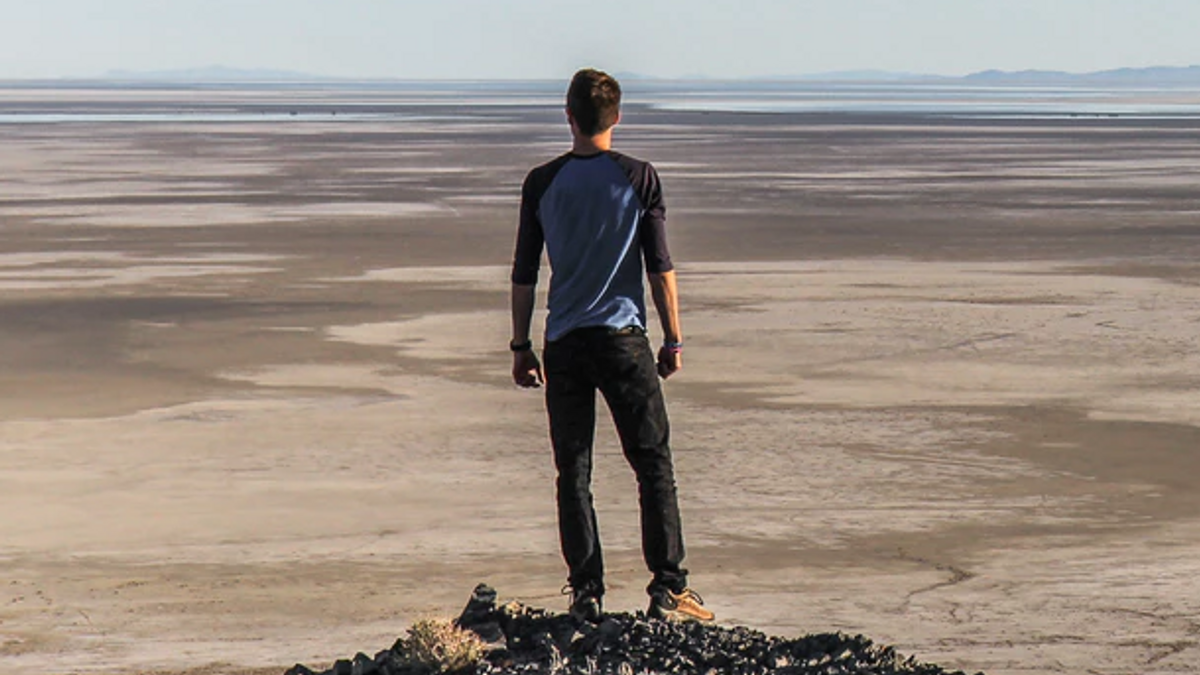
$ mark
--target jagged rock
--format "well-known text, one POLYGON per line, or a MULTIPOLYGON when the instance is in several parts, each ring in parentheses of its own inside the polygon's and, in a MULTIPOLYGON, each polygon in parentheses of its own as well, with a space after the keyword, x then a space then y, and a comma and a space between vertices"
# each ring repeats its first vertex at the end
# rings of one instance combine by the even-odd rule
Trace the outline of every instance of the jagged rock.
MULTIPOLYGON (((563 615, 513 602, 497 607, 495 589, 480 583, 455 624, 478 635, 491 646, 480 663, 465 672, 474 675, 726 675, 963 675, 960 670, 952 674, 937 666, 901 658, 892 647, 877 646, 862 635, 852 636, 839 633, 811 635, 791 640, 766 635, 750 628, 667 622, 647 618, 643 612, 608 614, 598 626, 563 615)), ((373 660, 360 653, 351 661, 339 661, 322 675, 433 675, 429 667, 406 659, 402 639, 389 650, 381 651, 373 660)), ((299 663, 284 675, 316 675, 299 663)))
POLYGON ((356 654, 352 662, 352 666, 351 675, 381 675, 381 669, 374 659, 361 652, 356 654))
POLYGON ((506 637, 501 627, 496 605, 497 592, 486 584, 480 583, 474 590, 471 597, 456 623, 459 627, 470 630, 476 634, 487 643, 494 643, 502 640, 506 637))

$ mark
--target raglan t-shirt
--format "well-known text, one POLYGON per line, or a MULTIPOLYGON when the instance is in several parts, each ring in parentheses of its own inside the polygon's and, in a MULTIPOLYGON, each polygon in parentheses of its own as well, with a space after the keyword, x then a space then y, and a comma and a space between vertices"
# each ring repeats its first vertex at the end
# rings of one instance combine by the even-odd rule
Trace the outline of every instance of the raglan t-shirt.
POLYGON ((658 175, 651 164, 611 151, 585 156, 566 154, 533 169, 525 178, 511 282, 521 285, 536 285, 544 246, 551 268, 546 339, 554 342, 576 328, 603 326, 617 329, 633 326, 646 328, 645 288, 642 281, 644 272, 663 273, 673 269, 665 237, 665 207, 658 175))

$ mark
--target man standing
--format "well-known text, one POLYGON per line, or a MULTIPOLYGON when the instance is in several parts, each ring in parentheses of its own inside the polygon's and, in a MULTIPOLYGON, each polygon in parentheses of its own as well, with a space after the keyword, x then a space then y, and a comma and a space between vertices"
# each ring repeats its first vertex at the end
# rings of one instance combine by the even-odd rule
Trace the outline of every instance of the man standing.
POLYGON ((572 616, 595 622, 601 618, 604 591, 604 568, 591 489, 596 390, 604 396, 617 428, 624 455, 635 472, 639 490, 643 554, 653 578, 648 587, 650 616, 676 620, 712 620, 713 616, 687 584, 687 571, 681 567, 684 549, 669 438, 669 427, 659 377, 668 378, 682 367, 682 342, 675 277, 665 238, 665 209, 658 177, 651 164, 611 151, 613 128, 620 119, 620 87, 616 80, 603 72, 586 68, 575 74, 568 91, 566 111, 573 137, 572 151, 532 170, 524 182, 512 278, 512 323, 513 379, 522 388, 544 384, 557 477, 558 520, 563 554, 568 566, 572 616), (543 372, 530 338, 536 286, 543 247, 552 267, 546 324, 543 372), (665 339, 656 358, 646 337, 645 272, 665 339))

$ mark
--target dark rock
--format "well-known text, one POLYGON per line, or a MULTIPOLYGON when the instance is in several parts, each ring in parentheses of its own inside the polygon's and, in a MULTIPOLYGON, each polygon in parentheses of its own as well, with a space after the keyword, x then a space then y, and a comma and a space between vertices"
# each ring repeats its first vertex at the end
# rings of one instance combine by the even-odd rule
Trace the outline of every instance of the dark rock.
POLYGON ((352 661, 352 666, 351 675, 380 675, 380 669, 375 660, 361 652, 356 655, 352 661))
MULTIPOLYGON (((591 675, 962 675, 961 671, 950 673, 937 666, 901 658, 892 647, 874 645, 868 638, 837 633, 809 635, 792 640, 769 636, 746 627, 725 627, 692 623, 680 624, 648 619, 644 614, 607 614, 598 626, 574 620, 567 614, 555 614, 513 602, 497 608, 495 591, 483 584, 477 587, 457 623, 494 645, 482 661, 463 675, 518 675, 522 674, 591 675)), ((429 667, 406 661, 402 640, 370 660, 361 654, 351 661, 340 661, 323 675, 432 675, 429 667)), ((285 675, 315 675, 299 664, 285 675)))
POLYGON ((488 652, 485 656, 486 661, 493 666, 500 668, 504 668, 513 665, 514 661, 511 653, 505 648, 497 648, 488 652))
POLYGON ((493 643, 503 640, 505 636, 500 624, 496 606, 497 592, 486 584, 480 583, 474 590, 471 597, 456 623, 459 627, 472 631, 481 638, 484 642, 493 643))
POLYGON ((380 675, 392 675, 400 670, 401 664, 395 653, 391 650, 384 650, 379 652, 375 655, 374 662, 378 668, 380 675))

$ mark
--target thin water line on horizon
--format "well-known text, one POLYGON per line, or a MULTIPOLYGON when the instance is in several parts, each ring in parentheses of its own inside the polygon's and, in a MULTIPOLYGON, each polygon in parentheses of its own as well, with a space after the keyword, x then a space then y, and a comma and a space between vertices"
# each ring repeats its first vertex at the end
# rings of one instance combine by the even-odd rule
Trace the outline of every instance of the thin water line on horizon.
MULTIPOLYGON (((793 83, 790 87, 737 84, 720 86, 708 82, 684 89, 679 82, 647 87, 644 82, 626 97, 627 105, 663 111, 684 112, 773 113, 863 113, 945 115, 973 118, 1016 117, 1051 118, 1127 116, 1148 119, 1189 119, 1200 117, 1200 88, 1150 88, 1146 89, 1048 86, 1039 85, 1018 87, 913 83, 793 83)), ((178 110, 172 110, 172 97, 122 100, 121 94, 144 97, 145 91, 137 87, 101 99, 107 109, 96 110, 97 102, 85 96, 76 100, 60 96, 14 102, 21 109, 4 113, 4 98, 0 96, 0 124, 92 122, 359 122, 363 121, 444 122, 492 120, 489 113, 503 109, 557 110, 562 104, 560 97, 548 95, 540 86, 523 90, 510 83, 498 89, 475 83, 455 89, 415 88, 376 99, 377 91, 359 91, 359 98, 344 88, 304 92, 303 100, 289 100, 268 87, 258 92, 270 98, 256 102, 240 99, 249 89, 238 89, 238 100, 222 100, 218 94, 198 107, 193 99, 178 110), (463 111, 426 115, 415 111, 440 107, 463 111), (481 116, 470 115, 472 109, 489 112, 481 116), (245 110, 245 106, 259 106, 260 110, 245 110)))

